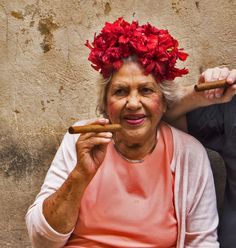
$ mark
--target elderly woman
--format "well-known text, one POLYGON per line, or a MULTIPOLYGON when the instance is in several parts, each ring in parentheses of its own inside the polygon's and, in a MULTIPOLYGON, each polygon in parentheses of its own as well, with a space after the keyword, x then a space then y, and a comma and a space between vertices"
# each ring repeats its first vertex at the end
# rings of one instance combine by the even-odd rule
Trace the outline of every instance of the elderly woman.
MULTIPOLYGON (((106 82, 101 85, 99 110, 105 116, 90 123, 99 124, 118 123, 122 127, 120 132, 92 132, 74 135, 66 134, 48 172, 41 190, 26 216, 27 226, 33 247, 44 248, 57 248, 61 247, 74 248, 108 248, 117 247, 122 248, 157 247, 219 247, 216 231, 218 220, 213 178, 206 152, 199 142, 192 137, 162 122, 162 117, 166 110, 168 101, 173 100, 175 87, 171 80, 188 72, 184 69, 180 70, 174 66, 177 59, 185 60, 187 56, 178 46, 177 41, 165 30, 160 30, 148 24, 140 26, 137 22, 129 23, 120 18, 113 23, 107 23, 91 45, 86 42, 91 51, 89 58, 95 68, 101 72, 106 82)), ((82 125, 88 122, 81 122, 74 125, 82 125)))

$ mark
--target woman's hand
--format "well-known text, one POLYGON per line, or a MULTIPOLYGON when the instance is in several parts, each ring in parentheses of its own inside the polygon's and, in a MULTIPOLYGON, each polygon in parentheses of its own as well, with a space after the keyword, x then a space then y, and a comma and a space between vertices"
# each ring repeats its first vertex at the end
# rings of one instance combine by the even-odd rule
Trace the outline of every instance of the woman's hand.
MULTIPOLYGON (((47 221, 52 228, 58 232, 66 234, 73 230, 76 224, 78 217, 82 196, 83 198, 84 191, 92 178, 103 161, 106 153, 107 146, 110 141, 112 137, 112 133, 106 132, 100 133, 89 133, 81 134, 77 141, 76 145, 77 157, 77 164, 75 168, 71 172, 60 188, 44 200, 43 207, 43 213, 47 221)), ((98 120, 89 124, 107 124, 110 122, 106 119, 103 118, 98 120)))
POLYGON ((221 88, 209 90, 205 90, 203 94, 208 99, 210 104, 222 103, 230 101, 236 93, 236 84, 234 84, 236 81, 236 69, 231 70, 231 71, 227 68, 226 67, 222 68, 216 67, 214 68, 208 69, 202 73, 200 77, 199 78, 199 84, 203 83, 208 82, 225 79, 228 85, 226 89, 221 88))
MULTIPOLYGON (((89 182, 96 173, 99 167, 102 163, 105 157, 107 146, 110 141, 111 141, 112 137, 112 133, 108 132, 93 133, 91 132, 92 133, 87 133, 81 134, 76 144, 77 158, 77 164, 75 169, 83 176, 85 180, 89 182)), ((104 125, 109 123, 109 119, 102 118, 87 124, 100 124, 104 125)))

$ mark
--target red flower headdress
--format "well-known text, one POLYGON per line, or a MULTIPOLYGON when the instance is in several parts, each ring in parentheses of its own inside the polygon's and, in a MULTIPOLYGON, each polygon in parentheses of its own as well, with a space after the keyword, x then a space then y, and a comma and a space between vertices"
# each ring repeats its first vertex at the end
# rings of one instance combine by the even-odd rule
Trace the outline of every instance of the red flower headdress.
POLYGON ((178 41, 171 36, 167 30, 158 29, 148 23, 140 26, 137 21, 133 21, 131 24, 127 22, 122 18, 118 18, 114 23, 106 23, 100 34, 94 36, 94 40, 91 45, 88 40, 85 45, 91 50, 88 58, 92 63, 92 67, 94 68, 102 74, 104 78, 108 78, 114 70, 118 70, 121 66, 123 62, 122 59, 133 55, 137 56, 137 59, 145 69, 145 73, 148 74, 152 73, 159 83, 164 80, 172 80, 176 77, 179 77, 188 73, 188 70, 184 68, 180 69, 175 67, 177 59, 184 61, 189 55, 182 50, 178 48, 178 41))

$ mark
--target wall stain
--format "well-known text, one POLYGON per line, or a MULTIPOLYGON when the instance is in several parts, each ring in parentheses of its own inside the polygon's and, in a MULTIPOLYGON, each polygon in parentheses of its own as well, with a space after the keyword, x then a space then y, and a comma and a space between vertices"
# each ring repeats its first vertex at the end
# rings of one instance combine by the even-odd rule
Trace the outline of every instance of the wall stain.
POLYGON ((44 37, 43 42, 40 44, 42 49, 43 49, 44 53, 46 53, 52 49, 53 45, 53 31, 54 31, 59 27, 54 21, 52 16, 51 16, 44 18, 40 19, 38 25, 38 29, 43 37, 44 37))
POLYGON ((41 109, 44 113, 46 109, 46 108, 43 100, 41 102, 42 108, 41 109))
POLYGON ((175 12, 178 14, 181 10, 181 8, 180 4, 181 0, 172 0, 172 8, 174 11, 175 12))
POLYGON ((7 146, 1 151, 0 156, 1 164, 1 168, 5 175, 6 176, 22 177, 28 166, 29 163, 32 163, 32 159, 29 153, 24 150, 20 148, 15 144, 10 143, 12 144, 7 146))
POLYGON ((14 113, 19 114, 21 112, 17 109, 13 110, 14 113))
POLYGON ((31 39, 26 39, 25 42, 26 46, 27 45, 33 42, 33 40, 31 39))
POLYGON ((26 33, 26 29, 24 28, 23 28, 20 30, 22 34, 25 34, 26 33))
POLYGON ((23 17, 22 11, 12 11, 10 12, 11 16, 12 16, 17 19, 22 20, 24 20, 24 15, 23 17))
POLYGON ((62 94, 62 92, 64 89, 63 85, 62 87, 61 85, 58 91, 59 94, 62 94))
POLYGON ((111 9, 111 7, 109 3, 107 2, 106 2, 104 11, 105 15, 108 15, 110 13, 111 9))
POLYGON ((1 149, 0 156, 1 164, 0 169, 4 174, 7 177, 14 176, 12 177, 20 179, 27 174, 28 174, 39 171, 40 169, 40 165, 42 165, 42 158, 39 157, 35 154, 29 153, 31 152, 26 150, 28 149, 23 148, 16 144, 12 142, 9 142, 6 146, 1 149))
POLYGON ((54 139, 55 135, 51 134, 48 129, 46 130, 42 130, 37 134, 17 136, 12 132, 5 130, 1 138, 0 149, 0 174, 6 177, 12 177, 17 180, 22 180, 27 176, 33 174, 37 174, 46 172, 55 154, 58 147, 59 141, 54 139))
POLYGON ((55 101, 54 99, 49 99, 47 100, 43 101, 45 100, 41 100, 41 107, 42 105, 41 109, 44 113, 45 112, 47 108, 46 105, 55 101))
POLYGON ((97 5, 97 1, 95 0, 93 2, 93 6, 92 4, 93 7, 97 5))
POLYGON ((199 73, 202 74, 204 70, 203 66, 199 66, 199 73))
POLYGON ((197 9, 199 9, 199 1, 195 1, 195 6, 196 4, 197 9))
MULTIPOLYGON (((48 143, 42 141, 42 143, 38 149, 34 150, 30 144, 29 140, 22 146, 22 140, 17 142, 12 138, 8 138, 8 142, 4 144, 5 146, 0 148, 0 162, 1 160, 0 168, 0 172, 6 177, 13 177, 18 180, 22 179, 27 175, 34 173, 38 173, 43 171, 49 167, 51 160, 55 154, 56 150, 56 146, 51 144, 50 147, 48 143)), ((32 136, 31 138, 31 142, 34 142, 32 136)))
POLYGON ((31 21, 30 23, 30 27, 33 27, 35 23, 35 21, 31 21))

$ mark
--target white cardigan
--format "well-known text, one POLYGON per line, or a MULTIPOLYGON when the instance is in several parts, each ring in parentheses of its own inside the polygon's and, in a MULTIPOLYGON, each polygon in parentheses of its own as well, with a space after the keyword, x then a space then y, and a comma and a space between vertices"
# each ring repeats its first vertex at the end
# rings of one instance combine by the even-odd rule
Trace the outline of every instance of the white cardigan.
MULTIPOLYGON (((207 154, 204 148, 195 138, 172 127, 171 128, 173 136, 174 150, 173 159, 171 165, 171 170, 175 173, 174 194, 174 201, 178 226, 178 236, 176 248, 182 248, 199 247, 203 248, 220 247, 217 238, 217 233, 218 219, 214 183, 209 161, 207 154)), ((64 247, 72 232, 65 234, 61 234, 52 229, 44 217, 42 211, 42 205, 44 200, 58 189, 66 179, 76 164, 76 155, 75 144, 79 135, 71 135, 67 133, 65 136, 48 172, 40 192, 37 196, 35 201, 30 207, 26 215, 26 222, 30 238, 32 243, 32 247, 37 248, 59 248, 64 247)))

